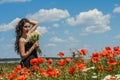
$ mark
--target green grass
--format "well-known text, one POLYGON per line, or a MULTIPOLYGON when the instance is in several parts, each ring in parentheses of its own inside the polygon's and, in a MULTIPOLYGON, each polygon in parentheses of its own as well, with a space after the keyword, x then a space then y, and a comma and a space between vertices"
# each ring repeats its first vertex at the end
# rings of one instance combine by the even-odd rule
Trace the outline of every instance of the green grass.
POLYGON ((2 71, 6 73, 6 74, 11 72, 19 63, 0 63, 0 71, 2 71))

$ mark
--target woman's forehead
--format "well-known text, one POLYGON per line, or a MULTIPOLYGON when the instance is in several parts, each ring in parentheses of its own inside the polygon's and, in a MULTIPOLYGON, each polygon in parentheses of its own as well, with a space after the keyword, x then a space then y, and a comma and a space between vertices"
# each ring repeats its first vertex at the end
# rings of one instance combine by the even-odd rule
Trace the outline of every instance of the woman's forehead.
POLYGON ((29 25, 31 24, 27 22, 24 24, 24 26, 29 25))

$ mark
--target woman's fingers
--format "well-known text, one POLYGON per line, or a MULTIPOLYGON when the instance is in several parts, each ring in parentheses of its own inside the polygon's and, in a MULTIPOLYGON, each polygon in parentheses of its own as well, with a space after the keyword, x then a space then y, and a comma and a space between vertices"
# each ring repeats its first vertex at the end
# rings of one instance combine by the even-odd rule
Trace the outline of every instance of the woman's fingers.
POLYGON ((36 47, 40 46, 39 45, 39 42, 37 40, 35 43, 36 47))

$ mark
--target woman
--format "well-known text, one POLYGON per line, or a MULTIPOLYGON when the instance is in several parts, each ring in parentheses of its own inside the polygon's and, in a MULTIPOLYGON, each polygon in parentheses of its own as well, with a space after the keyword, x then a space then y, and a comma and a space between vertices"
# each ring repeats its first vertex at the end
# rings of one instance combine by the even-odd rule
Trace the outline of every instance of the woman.
POLYGON ((39 46, 39 42, 37 40, 33 45, 30 41, 29 43, 28 35, 29 35, 36 30, 37 26, 38 26, 38 22, 33 20, 29 20, 25 18, 24 18, 20 20, 16 27, 16 32, 15 30, 16 34, 15 49, 16 52, 20 54, 22 61, 21 59, 21 63, 20 63, 22 67, 25 67, 30 68, 31 64, 30 66, 30 60, 34 58, 35 58, 39 57, 37 55, 37 51, 34 49, 39 46))

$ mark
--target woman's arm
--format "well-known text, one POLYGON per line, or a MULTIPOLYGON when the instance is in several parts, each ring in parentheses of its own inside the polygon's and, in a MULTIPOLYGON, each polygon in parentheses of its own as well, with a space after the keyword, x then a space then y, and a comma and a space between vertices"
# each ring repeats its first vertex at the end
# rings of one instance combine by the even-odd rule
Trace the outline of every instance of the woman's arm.
POLYGON ((38 22, 38 21, 33 20, 29 20, 30 22, 31 25, 32 23, 32 27, 28 33, 31 33, 37 29, 39 23, 38 22))
POLYGON ((19 44, 20 54, 22 58, 23 59, 24 59, 29 56, 36 47, 40 45, 39 44, 37 40, 29 50, 25 52, 25 41, 22 39, 20 39, 19 44))

